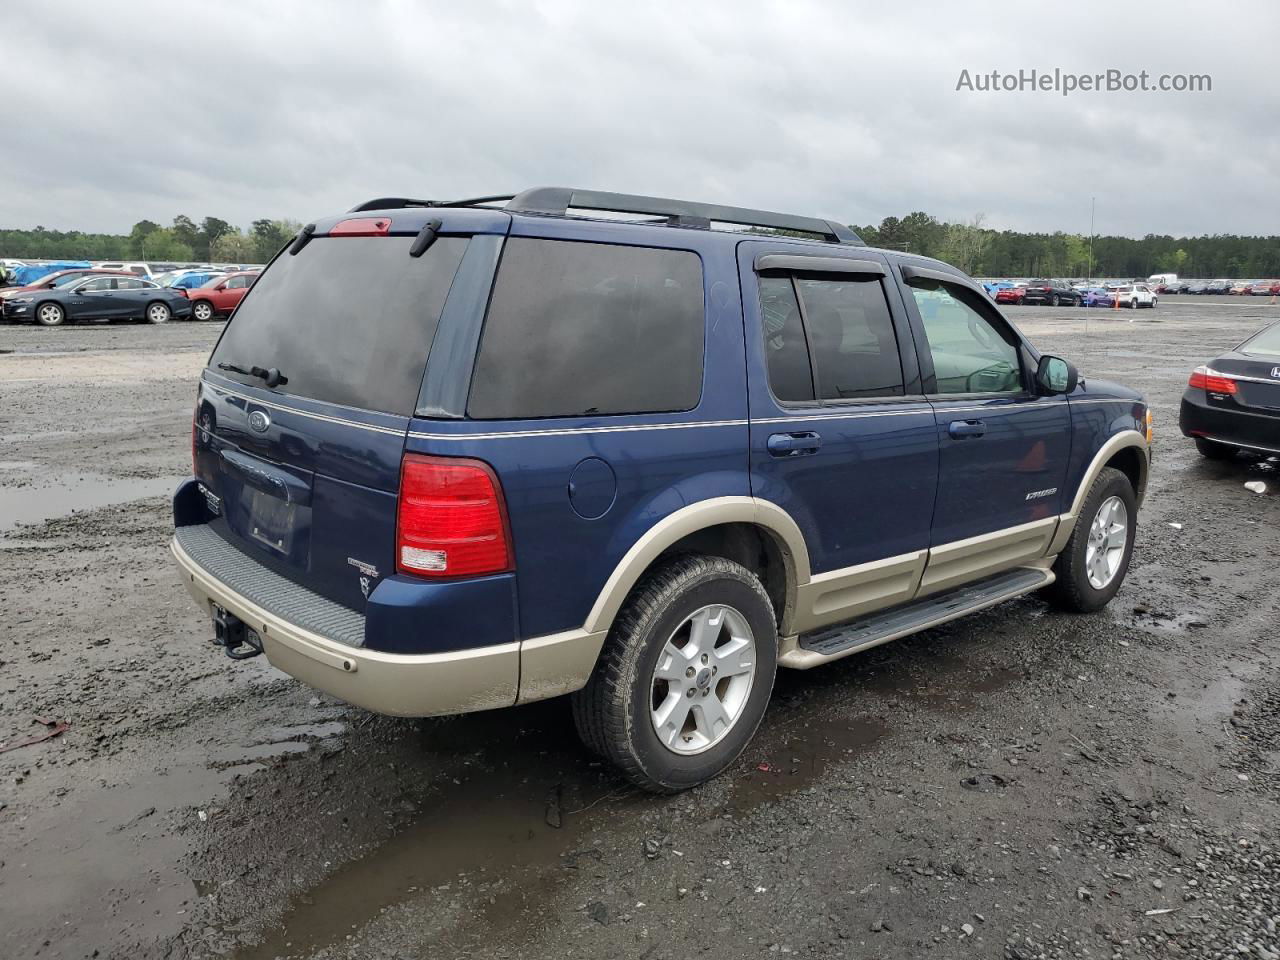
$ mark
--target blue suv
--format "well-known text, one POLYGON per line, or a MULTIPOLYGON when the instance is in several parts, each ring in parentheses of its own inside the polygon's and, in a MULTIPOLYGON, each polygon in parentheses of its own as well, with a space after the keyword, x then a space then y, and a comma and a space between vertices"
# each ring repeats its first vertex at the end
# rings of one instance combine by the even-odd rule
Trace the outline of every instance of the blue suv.
POLYGON ((489 709, 569 694, 583 741, 645 789, 674 792, 711 778, 732 763, 761 723, 778 666, 807 669, 1039 589, 1062 608, 1091 612, 1111 600, 1126 573, 1148 470, 1152 420, 1141 396, 1037 351, 964 273, 936 260, 866 247, 848 227, 823 220, 706 204, 559 188, 449 203, 384 197, 307 226, 272 262, 232 316, 199 381, 192 432, 193 476, 176 491, 173 552, 189 590, 213 619, 214 639, 234 658, 265 654, 278 669, 347 701, 387 715, 420 716, 489 709))

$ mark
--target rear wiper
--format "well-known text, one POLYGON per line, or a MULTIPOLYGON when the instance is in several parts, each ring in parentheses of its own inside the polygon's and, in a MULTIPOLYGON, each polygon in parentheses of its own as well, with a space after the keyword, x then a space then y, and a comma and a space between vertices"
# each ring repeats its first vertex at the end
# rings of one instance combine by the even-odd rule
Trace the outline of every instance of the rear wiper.
POLYGON ((258 366, 253 366, 247 369, 232 363, 220 362, 216 365, 219 369, 261 379, 265 382, 266 386, 272 388, 287 383, 288 379, 276 367, 265 369, 258 366))
POLYGON ((410 248, 409 255, 413 258, 421 257, 434 242, 443 223, 438 219, 430 219, 420 230, 410 248))

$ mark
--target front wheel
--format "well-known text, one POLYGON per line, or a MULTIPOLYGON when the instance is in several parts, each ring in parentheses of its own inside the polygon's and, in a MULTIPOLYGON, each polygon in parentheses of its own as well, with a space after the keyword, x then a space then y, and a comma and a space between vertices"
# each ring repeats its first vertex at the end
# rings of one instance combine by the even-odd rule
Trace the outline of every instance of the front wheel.
POLYGON ((1131 308, 1136 310, 1139 306, 1139 302, 1136 298, 1131 300, 1129 306, 1131 308))
POLYGON ((54 326, 61 325, 65 320, 66 316, 65 311, 60 305, 53 303, 41 304, 36 313, 37 320, 41 325, 48 326, 54 326))
POLYGON ((1136 494, 1127 476, 1116 468, 1107 467, 1102 470, 1090 489, 1066 546, 1055 562, 1053 569, 1058 579, 1045 591, 1051 602, 1062 609, 1077 612, 1093 612, 1105 606, 1119 590, 1129 567, 1136 528, 1136 494))
POLYGON ((155 302, 148 305, 145 314, 147 321, 152 324, 160 324, 165 323, 172 317, 172 312, 166 303, 155 302))
POLYGON ((1060 302, 1059 296, 1055 294, 1051 299, 1051 306, 1055 307, 1059 306, 1060 302))
POLYGON ((192 305, 192 314, 194 320, 201 321, 206 321, 211 320, 214 314, 214 309, 208 301, 201 300, 192 305))
POLYGON ((634 590, 615 621, 587 686, 573 695, 573 715, 579 732, 586 745, 613 763, 635 784, 654 793, 673 793, 706 782, 730 766, 753 736, 766 710, 773 685, 777 658, 777 629, 773 606, 759 579, 741 565, 719 557, 690 556, 678 558, 649 573, 634 590))

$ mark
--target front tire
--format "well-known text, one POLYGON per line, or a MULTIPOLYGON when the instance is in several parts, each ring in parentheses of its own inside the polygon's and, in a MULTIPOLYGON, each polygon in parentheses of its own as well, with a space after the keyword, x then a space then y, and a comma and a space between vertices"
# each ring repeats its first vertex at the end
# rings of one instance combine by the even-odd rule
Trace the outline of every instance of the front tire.
POLYGON ((1055 307, 1059 306, 1060 302, 1060 297, 1056 294, 1051 297, 1051 306, 1055 307))
POLYGON ((1129 306, 1133 309, 1138 309, 1139 305, 1139 301, 1135 298, 1130 301, 1129 306))
POLYGON ((168 305, 160 302, 153 302, 147 306, 145 313, 145 317, 148 322, 152 324, 162 324, 167 322, 172 316, 172 312, 168 305))
POLYGON ((1119 590, 1129 567, 1136 529, 1136 494, 1127 476, 1116 468, 1106 467, 1099 473, 1086 497, 1070 538, 1053 566, 1057 579, 1046 591, 1047 598, 1060 609, 1083 613, 1094 612, 1107 604, 1119 590))
POLYGON ((587 686, 573 695, 574 722, 587 746, 613 763, 635 784, 654 793, 673 793, 704 783, 730 766, 752 738, 768 706, 777 663, 777 627, 773 606, 759 579, 741 565, 719 557, 685 556, 652 571, 633 590, 615 621, 587 686))
POLYGON ((66 312, 59 304, 53 303, 40 304, 36 311, 36 318, 39 324, 49 327, 61 325, 66 319, 66 312))
POLYGON ((192 306, 192 318, 197 321, 208 321, 212 319, 214 315, 214 309, 211 303, 205 300, 201 300, 195 302, 192 306))
POLYGON ((1207 459, 1215 461, 1224 461, 1234 459, 1239 451, 1238 447, 1201 437, 1195 437, 1195 446, 1200 455, 1207 459))

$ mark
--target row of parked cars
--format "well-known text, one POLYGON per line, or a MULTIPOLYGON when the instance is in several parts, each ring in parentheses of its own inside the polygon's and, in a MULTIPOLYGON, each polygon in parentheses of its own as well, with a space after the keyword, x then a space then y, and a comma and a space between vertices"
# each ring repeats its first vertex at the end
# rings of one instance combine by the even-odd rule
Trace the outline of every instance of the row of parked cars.
POLYGON ((1264 280, 1242 281, 1218 280, 1209 281, 1201 280, 1174 280, 1159 285, 1159 292, 1166 294, 1272 296, 1280 295, 1280 280, 1264 280))
POLYGON ((1154 308, 1158 301, 1159 288, 1145 282, 1131 282, 1115 281, 1102 284, 1076 283, 1058 279, 1012 280, 985 281, 982 285, 997 303, 1009 305, 1030 305, 1103 307, 1154 308))
MULTIPOLYGON (((197 265, 188 268, 170 264, 174 269, 153 274, 152 265, 137 263, 111 263, 56 269, 42 274, 29 282, 0 288, 0 319, 6 322, 32 322, 47 326, 59 326, 68 321, 140 320, 156 324, 175 319, 210 320, 219 315, 227 315, 236 307, 257 277, 261 267, 197 265)), ((17 280, 26 279, 20 269, 11 272, 17 280)))

